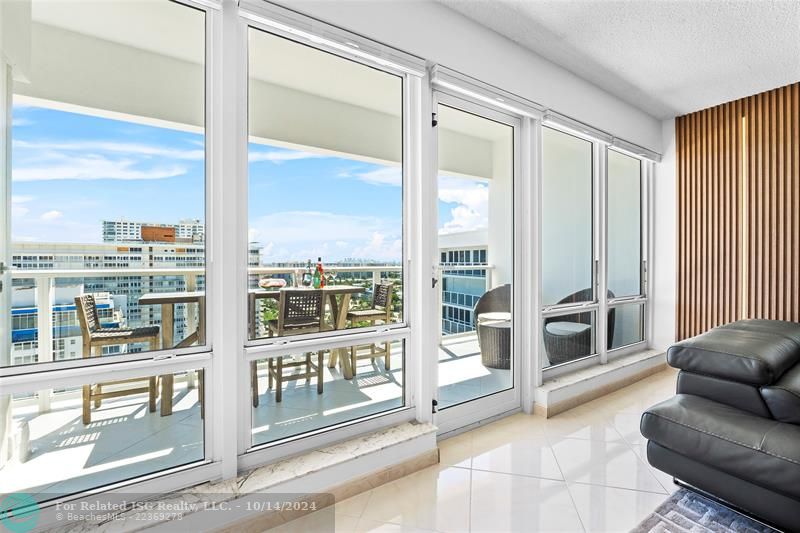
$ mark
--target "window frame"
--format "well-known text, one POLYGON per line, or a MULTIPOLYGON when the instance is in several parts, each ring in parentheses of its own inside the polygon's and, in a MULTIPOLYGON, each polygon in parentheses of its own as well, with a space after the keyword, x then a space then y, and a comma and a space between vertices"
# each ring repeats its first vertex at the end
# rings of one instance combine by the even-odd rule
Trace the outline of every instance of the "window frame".
MULTIPOLYGON (((551 122, 546 119, 543 126, 591 142, 593 157, 593 252, 594 262, 593 269, 594 301, 557 305, 542 305, 539 310, 538 329, 544 328, 544 318, 580 312, 596 311, 595 353, 570 361, 541 368, 544 358, 541 352, 536 365, 540 368, 538 383, 578 369, 597 364, 605 364, 614 359, 643 350, 650 344, 652 326, 650 318, 648 266, 651 252, 649 244, 652 230, 650 201, 652 188, 651 184, 655 164, 641 155, 630 152, 613 144, 613 138, 607 139, 587 131, 579 131, 560 122, 551 122), (639 161, 640 167, 640 276, 640 291, 638 295, 608 298, 608 152, 612 150, 639 161), (642 340, 612 349, 608 349, 608 310, 628 304, 642 304, 642 340)), ((540 158, 544 159, 543 135, 539 147, 540 158)), ((539 232, 541 241, 544 223, 540 222, 539 232)), ((541 287, 546 281, 541 278, 539 296, 541 300, 541 287)), ((543 198, 540 197, 538 205, 541 211, 543 198)), ((543 344, 538 343, 538 350, 544 350, 543 344)), ((543 170, 540 177, 543 185, 544 177, 543 170)))
MULTIPOLYGON (((410 89, 410 73, 399 68, 380 64, 360 56, 350 55, 315 40, 302 38, 297 34, 275 25, 277 16, 274 8, 266 9, 262 6, 252 7, 248 6, 240 9, 246 48, 245 71, 249 62, 249 30, 256 30, 320 52, 329 54, 339 59, 353 62, 399 78, 401 85, 401 169, 402 173, 401 196, 403 255, 400 262, 403 291, 402 296, 403 304, 401 322, 376 326, 359 327, 353 330, 332 330, 324 332, 293 335, 291 337, 251 338, 247 322, 241 326, 245 328, 244 335, 244 345, 248 354, 257 353, 259 349, 263 349, 263 353, 271 353, 270 346, 282 346, 301 341, 317 341, 321 344, 357 333, 374 333, 377 338, 386 332, 394 331, 399 339, 405 335, 409 327, 408 299, 411 280, 409 269, 410 259, 410 248, 409 243, 411 210, 410 205, 410 183, 409 172, 412 162, 409 155, 409 122, 412 111, 412 103, 409 97, 410 89)), ((245 171, 246 179, 243 185, 246 197, 241 205, 247 206, 249 182, 249 171, 245 171)), ((249 94, 244 119, 249 140, 249 94)), ((246 83, 249 83, 249 74, 245 74, 246 83)), ((247 287, 247 276, 243 282, 247 287)), ((245 313, 251 312, 246 308, 245 313)))
MULTIPOLYGON (((213 352, 214 346, 214 333, 209 318, 219 291, 212 276, 214 240, 210 229, 217 211, 212 194, 216 187, 217 178, 212 171, 215 158, 212 154, 214 129, 218 127, 212 113, 212 93, 215 89, 215 43, 214 35, 218 26, 219 8, 215 4, 202 0, 164 0, 171 3, 202 12, 204 16, 204 82, 203 93, 204 179, 204 217, 205 247, 203 273, 205 290, 205 343, 182 348, 161 348, 151 351, 126 353, 109 357, 98 357, 58 360, 54 357, 52 361, 14 366, 0 367, 0 379, 20 375, 32 375, 44 372, 112 365, 125 362, 140 362, 145 364, 149 361, 213 352)), ((94 275, 82 277, 112 277, 119 278, 131 275, 143 276, 161 270, 157 268, 125 269, 119 274, 120 270, 104 268, 90 269, 94 275)), ((56 290, 49 270, 28 270, 22 268, 11 271, 19 279, 51 279, 50 287, 41 287, 38 282, 34 290, 42 293, 56 290)), ((9 95, 13 99, 13 83, 9 95)))
MULTIPOLYGON (((249 58, 248 35, 251 28, 272 35, 399 77, 401 82, 402 196, 402 235, 403 319, 400 323, 331 332, 315 333, 278 338, 249 339, 247 320, 237 325, 242 340, 237 375, 239 385, 237 445, 239 464, 253 466, 337 441, 347 436, 360 434, 418 418, 418 378, 421 357, 416 356, 419 332, 416 324, 412 325, 412 308, 417 305, 417 273, 413 270, 415 252, 413 239, 409 238, 416 231, 412 206, 416 204, 421 167, 414 162, 421 158, 418 117, 426 71, 422 67, 415 69, 413 56, 408 56, 404 62, 388 64, 378 57, 365 57, 361 50, 384 50, 382 55, 396 59, 401 53, 349 32, 315 21, 313 35, 324 35, 325 39, 308 35, 298 29, 312 23, 311 19, 277 6, 244 0, 237 11, 238 40, 241 44, 240 67, 244 73, 242 92, 246 95, 249 78, 247 74, 249 58), (404 342, 403 406, 274 441, 255 445, 252 441, 252 407, 250 399, 250 361, 281 355, 367 343, 398 340, 404 342), (354 45, 336 46, 336 40, 354 45)), ((236 237, 245 253, 240 255, 245 258, 248 220, 247 210, 249 173, 247 167, 247 158, 249 134, 248 117, 249 102, 245 95, 238 111, 241 126, 238 132, 241 174, 239 180, 241 214, 238 226, 242 228, 236 237)), ((238 306, 242 317, 248 316, 247 271, 245 267, 237 277, 239 297, 238 306)))
MULTIPOLYGON (((213 194, 221 185, 222 173, 215 170, 219 155, 220 123, 215 115, 214 100, 218 93, 220 9, 215 3, 202 0, 168 0, 189 9, 195 9, 204 13, 204 149, 204 167, 205 263, 204 271, 206 291, 206 343, 182 349, 165 349, 114 356, 41 363, 0 368, 0 388, 4 394, 56 389, 82 385, 88 382, 103 382, 135 377, 171 374, 193 370, 204 370, 207 384, 204 399, 207 409, 203 425, 204 452, 202 460, 145 474, 128 479, 111 482, 41 502, 40 526, 62 524, 53 511, 58 503, 77 499, 93 494, 131 487, 143 492, 164 493, 219 477, 221 472, 215 428, 223 412, 218 400, 223 397, 213 386, 216 380, 214 361, 220 357, 215 352, 214 333, 210 317, 215 307, 222 285, 214 281, 219 266, 213 257, 219 252, 211 230, 216 224, 220 207, 213 194)), ((4 113, 10 117, 13 86, 8 89, 8 103, 4 113)), ((123 500, 127 497, 122 492, 108 495, 111 501, 123 500)), ((17 272, 22 278, 34 273, 20 268, 17 272)))

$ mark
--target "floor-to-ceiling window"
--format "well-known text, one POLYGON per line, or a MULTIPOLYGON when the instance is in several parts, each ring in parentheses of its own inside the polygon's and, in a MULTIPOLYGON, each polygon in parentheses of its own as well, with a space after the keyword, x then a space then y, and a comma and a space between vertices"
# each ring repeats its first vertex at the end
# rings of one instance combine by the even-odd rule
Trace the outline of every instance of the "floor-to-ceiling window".
POLYGON ((633 299, 638 300, 644 293, 642 201, 643 165, 641 160, 609 148, 607 152, 607 281, 610 300, 608 314, 609 330, 608 349, 615 349, 640 342, 644 339, 644 320, 645 304, 641 302, 629 302, 633 299))
POLYGON ((252 445, 259 445, 405 406, 404 346, 403 338, 386 332, 405 324, 403 121, 404 76, 359 63, 250 26, 248 33, 248 132, 248 238, 255 253, 251 255, 247 280, 249 365, 252 411, 252 445), (342 344, 342 338, 370 331, 374 337, 342 344), (299 349, 292 346, 299 340, 313 338, 299 349))
POLYGON ((543 368, 573 361, 597 353, 597 265, 595 259, 595 190, 594 183, 595 159, 594 142, 545 126, 542 130, 542 186, 541 267, 542 271, 541 302, 545 306, 542 323, 543 350, 540 354, 543 368))
POLYGON ((610 147, 604 142, 557 127, 542 127, 542 191, 541 260, 542 341, 540 364, 543 369, 598 355, 605 357, 608 352, 645 341, 645 227, 644 204, 645 164, 641 159, 610 147), (605 318, 598 315, 605 309, 605 318))
POLYGON ((30 72, 13 84, 9 235, 11 285, 1 287, 11 306, 1 309, 10 325, 10 351, 0 354, 0 366, 17 380, 3 383, 0 419, 0 493, 25 492, 40 502, 205 460, 206 454, 204 432, 206 363, 184 364, 174 355, 207 352, 205 304, 206 278, 206 11, 176 2, 62 3, 32 1, 30 72), (171 357, 156 365, 150 352, 171 357))

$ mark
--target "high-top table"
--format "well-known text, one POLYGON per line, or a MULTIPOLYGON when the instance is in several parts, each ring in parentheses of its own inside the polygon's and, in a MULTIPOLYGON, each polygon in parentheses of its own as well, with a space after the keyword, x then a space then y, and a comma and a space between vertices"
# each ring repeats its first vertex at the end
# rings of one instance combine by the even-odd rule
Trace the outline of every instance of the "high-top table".
MULTIPOLYGON (((196 344, 201 345, 205 343, 205 291, 184 291, 182 292, 170 292, 148 293, 141 296, 138 301, 139 305, 161 305, 161 329, 162 349, 182 348, 196 344), (194 331, 186 337, 175 344, 174 334, 175 304, 198 304, 198 320, 194 331)), ((334 331, 346 328, 348 311, 352 295, 364 292, 365 288, 346 285, 329 285, 320 289, 331 310, 334 331)), ((258 299, 272 299, 279 300, 281 292, 290 287, 275 289, 248 289, 249 315, 249 330, 251 339, 256 338, 256 311, 255 304, 258 299)), ((174 388, 174 377, 170 374, 161 376, 162 386, 162 395, 161 412, 162 416, 172 414, 172 396, 174 388)), ((346 347, 331 350, 328 367, 333 368, 339 360, 345 379, 353 379, 353 371, 350 359, 345 353, 346 347)))
MULTIPOLYGON (((347 316, 352 295, 365 292, 365 288, 347 285, 327 285, 320 289, 331 310, 333 321, 332 326, 334 330, 345 329, 347 324, 347 316)), ((277 289, 252 289, 248 290, 249 310, 249 332, 251 340, 256 338, 256 300, 266 298, 279 300, 281 291, 297 288, 285 287, 277 289)), ((350 359, 346 354, 346 348, 332 349, 328 364, 329 368, 334 368, 339 360, 343 375, 348 380, 353 378, 353 371, 350 359)))
MULTIPOLYGON (((162 349, 166 350, 187 347, 196 344, 201 345, 205 344, 205 326, 206 322, 205 309, 205 293, 201 291, 148 293, 141 296, 138 301, 139 305, 161 305, 161 333, 162 349), (194 331, 175 345, 174 339, 174 306, 178 304, 191 304, 198 303, 198 313, 194 331)), ((172 400, 174 388, 174 374, 161 375, 161 416, 172 414, 172 400)), ((200 390, 201 397, 205 391, 200 390)), ((201 406, 205 402, 201 398, 201 406)))

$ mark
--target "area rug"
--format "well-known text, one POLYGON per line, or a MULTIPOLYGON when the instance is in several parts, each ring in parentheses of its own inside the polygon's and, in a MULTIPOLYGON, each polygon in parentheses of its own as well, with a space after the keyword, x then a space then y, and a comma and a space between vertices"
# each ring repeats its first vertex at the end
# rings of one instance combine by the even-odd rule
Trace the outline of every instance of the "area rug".
POLYGON ((649 516, 630 532, 633 533, 681 533, 685 532, 698 533, 777 533, 775 530, 737 513, 702 496, 684 489, 680 489, 664 502, 649 516))

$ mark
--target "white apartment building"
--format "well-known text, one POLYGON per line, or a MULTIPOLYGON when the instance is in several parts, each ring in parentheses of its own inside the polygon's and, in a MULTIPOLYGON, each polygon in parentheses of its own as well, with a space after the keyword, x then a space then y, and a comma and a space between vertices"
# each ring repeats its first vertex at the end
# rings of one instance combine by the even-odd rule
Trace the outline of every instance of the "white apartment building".
POLYGON ((205 242, 205 225, 200 219, 184 219, 175 224, 170 224, 130 221, 124 220, 114 220, 110 221, 106 220, 102 221, 103 239, 104 242, 143 242, 142 228, 169 228, 174 229, 176 241, 205 242))

